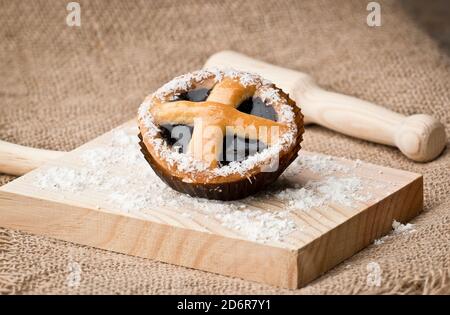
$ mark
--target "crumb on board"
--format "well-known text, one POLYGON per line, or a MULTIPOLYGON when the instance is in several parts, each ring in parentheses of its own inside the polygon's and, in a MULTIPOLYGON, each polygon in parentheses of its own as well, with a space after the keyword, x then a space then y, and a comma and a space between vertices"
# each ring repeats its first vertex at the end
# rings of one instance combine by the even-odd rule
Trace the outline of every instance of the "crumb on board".
POLYGON ((406 233, 413 233, 417 230, 414 229, 414 224, 409 223, 403 224, 395 220, 393 220, 392 227, 392 231, 388 234, 378 239, 374 239, 374 245, 383 245, 386 240, 390 239, 395 236, 398 235, 406 233))

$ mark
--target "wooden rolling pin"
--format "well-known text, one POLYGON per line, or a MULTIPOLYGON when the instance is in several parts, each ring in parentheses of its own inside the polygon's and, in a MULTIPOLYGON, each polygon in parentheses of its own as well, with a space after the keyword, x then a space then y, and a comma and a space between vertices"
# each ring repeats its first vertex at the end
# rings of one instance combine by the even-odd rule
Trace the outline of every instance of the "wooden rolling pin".
POLYGON ((263 77, 270 80, 290 95, 300 106, 304 115, 306 124, 314 123, 353 137, 373 142, 397 147, 405 155, 414 161, 425 162, 435 159, 444 149, 447 141, 444 126, 436 119, 428 115, 418 114, 407 117, 372 103, 349 96, 323 90, 315 84, 310 76, 304 73, 272 65, 232 51, 222 51, 211 56, 207 61, 204 67, 228 67, 259 74, 263 77))
MULTIPOLYGON (((398 147, 407 157, 415 161, 425 162, 435 159, 442 151, 446 144, 446 136, 444 126, 437 120, 430 116, 421 114, 407 117, 366 101, 340 94, 326 91, 317 86, 307 74, 262 62, 232 51, 223 51, 210 56, 204 67, 228 67, 256 73, 272 81, 290 95, 301 107, 307 124, 315 123, 350 136, 374 142, 398 147)), ((0 140, 0 173, 15 175, 21 175, 41 165, 50 160, 62 156, 65 152, 38 149, 17 145, 0 140)))

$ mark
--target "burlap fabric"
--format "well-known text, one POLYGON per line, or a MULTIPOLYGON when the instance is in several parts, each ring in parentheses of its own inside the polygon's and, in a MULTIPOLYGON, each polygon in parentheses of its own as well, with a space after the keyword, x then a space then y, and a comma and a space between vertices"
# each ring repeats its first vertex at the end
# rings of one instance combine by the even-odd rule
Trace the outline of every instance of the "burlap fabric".
MULTIPOLYGON (((372 101, 404 114, 425 113, 440 117, 450 135, 450 42, 449 7, 446 1, 381 2, 383 26, 370 29, 366 23, 366 1, 81 1, 81 28, 70 28, 65 23, 67 1, 36 1, 0 0, 0 139, 35 147, 70 150, 132 117, 144 97, 173 76, 199 68, 210 54, 225 49, 233 49, 270 62, 310 73, 323 87, 372 101)), ((425 179, 425 212, 413 221, 417 232, 391 238, 382 245, 368 247, 301 290, 291 291, 139 258, 118 254, 0 228, 0 293, 32 293, 300 293, 450 293, 450 154, 448 149, 435 162, 420 164, 409 161, 395 149, 349 138, 319 127, 311 127, 306 130, 304 145, 306 149, 422 173, 425 179), (381 269, 381 287, 369 286, 367 265, 371 262, 377 262, 381 269), (68 286, 70 262, 77 262, 82 270, 79 286, 68 286)), ((1 176, 0 183, 5 183, 13 177, 1 176)))

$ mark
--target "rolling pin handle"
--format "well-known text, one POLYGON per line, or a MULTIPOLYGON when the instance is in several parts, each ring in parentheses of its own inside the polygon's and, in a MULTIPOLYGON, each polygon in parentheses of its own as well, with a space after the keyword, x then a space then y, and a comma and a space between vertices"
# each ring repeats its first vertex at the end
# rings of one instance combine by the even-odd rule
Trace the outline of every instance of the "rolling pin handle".
POLYGON ((0 173, 18 176, 22 175, 38 167, 51 160, 61 157, 65 152, 56 151, 33 148, 15 144, 0 140, 0 173))
POLYGON ((309 77, 298 81, 293 91, 293 97, 301 108, 305 116, 305 123, 315 123, 325 127, 353 137, 396 147, 406 156, 410 159, 419 162, 427 162, 436 158, 445 148, 447 139, 444 125, 431 116, 423 114, 412 115, 408 117, 400 114, 378 105, 350 96, 327 91, 319 87, 309 77))
POLYGON ((405 117, 405 118, 395 133, 394 140, 396 145, 404 155, 413 160, 420 162, 427 162, 433 160, 442 152, 446 145, 446 135, 444 125, 434 118, 428 115, 420 114, 405 117))

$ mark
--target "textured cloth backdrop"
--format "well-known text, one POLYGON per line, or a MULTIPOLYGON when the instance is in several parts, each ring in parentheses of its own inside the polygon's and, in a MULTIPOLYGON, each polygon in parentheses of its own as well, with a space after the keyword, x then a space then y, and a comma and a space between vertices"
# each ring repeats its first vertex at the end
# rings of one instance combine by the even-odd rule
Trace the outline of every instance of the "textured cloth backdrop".
MULTIPOLYGON (((426 2, 415 1, 393 2, 380 1, 382 10, 382 27, 369 28, 366 23, 366 1, 134 1, 81 1, 81 27, 68 27, 65 22, 67 1, 38 1, 0 0, 0 139, 41 148, 70 150, 133 117, 142 99, 163 83, 176 75, 200 68, 209 55, 222 49, 233 49, 275 64, 310 73, 323 87, 372 101, 404 114, 424 113, 439 117, 450 135, 450 71, 448 36, 448 3, 440 1, 426 2)), ((450 149, 435 161, 425 164, 411 162, 395 149, 354 139, 315 126, 307 128, 304 144, 305 149, 374 163, 425 174, 425 210, 414 221, 416 232, 391 238, 381 245, 368 247, 302 289, 292 291, 134 257, 109 252, 7 229, 0 228, 0 293, 7 293, 262 293, 450 293, 450 149), (381 287, 370 287, 366 282, 369 262, 378 262, 382 272, 381 287), (69 266, 74 261, 80 265, 82 272, 79 287, 68 286, 69 266)), ((0 183, 5 183, 13 177, 0 176, 0 183)))

